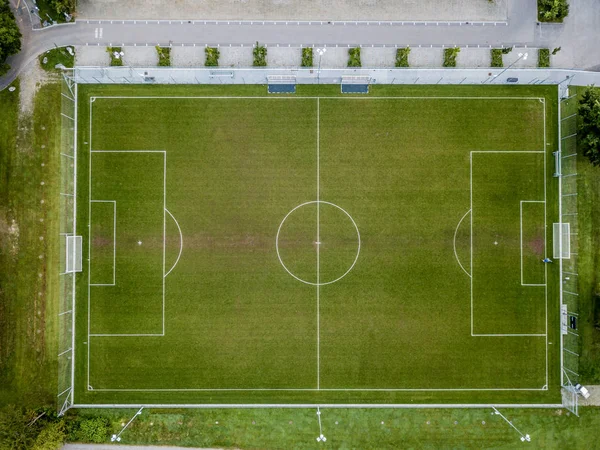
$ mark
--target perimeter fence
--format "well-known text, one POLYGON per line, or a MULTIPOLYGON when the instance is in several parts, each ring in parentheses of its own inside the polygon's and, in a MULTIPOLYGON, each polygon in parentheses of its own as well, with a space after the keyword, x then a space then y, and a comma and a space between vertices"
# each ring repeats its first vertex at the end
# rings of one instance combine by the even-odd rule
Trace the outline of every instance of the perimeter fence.
POLYGON ((581 85, 600 84, 600 73, 573 70, 551 69, 479 69, 445 68, 429 69, 394 68, 355 68, 333 69, 305 68, 229 68, 225 67, 213 68, 184 68, 162 67, 138 68, 124 66, 120 67, 77 67, 69 74, 75 82, 86 84, 214 84, 218 85, 245 84, 268 84, 269 77, 289 77, 296 84, 341 84, 343 78, 356 76, 365 77, 371 85, 384 84, 390 85, 401 84, 447 84, 456 85, 465 84, 488 85, 533 85, 538 84, 566 86, 575 83, 581 85))
POLYGON ((572 87, 561 92, 559 126, 560 133, 559 160, 560 192, 559 209, 561 228, 566 228, 569 232, 560 236, 561 256, 560 263, 561 287, 560 291, 561 299, 561 335, 562 341, 561 352, 561 378, 563 389, 563 405, 577 415, 578 393, 574 387, 579 381, 580 337, 577 328, 579 316, 579 277, 578 273, 579 245, 578 196, 577 185, 578 181, 577 170, 577 112, 578 106, 577 87, 572 87))
POLYGON ((67 240, 76 234, 75 224, 76 202, 76 161, 75 138, 76 86, 71 78, 63 75, 61 97, 62 101, 61 110, 60 179, 60 219, 59 223, 60 241, 59 279, 60 297, 58 323, 58 340, 59 344, 58 367, 58 411, 61 415, 72 405, 74 348, 73 344, 74 328, 75 272, 67 270, 67 240))

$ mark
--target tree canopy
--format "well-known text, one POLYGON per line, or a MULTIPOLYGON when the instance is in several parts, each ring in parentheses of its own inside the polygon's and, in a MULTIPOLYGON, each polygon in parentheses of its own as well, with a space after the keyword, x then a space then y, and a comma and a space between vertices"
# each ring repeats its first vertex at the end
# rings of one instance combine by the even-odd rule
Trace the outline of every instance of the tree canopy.
POLYGON ((580 121, 578 128, 578 144, 584 155, 589 159, 592 164, 596 166, 600 165, 600 90, 589 86, 580 99, 578 112, 580 121))
POLYGON ((21 38, 22 36, 12 12, 8 4, 8 0, 0 0, 0 76, 8 70, 8 66, 5 62, 7 57, 20 51, 21 47, 21 38))

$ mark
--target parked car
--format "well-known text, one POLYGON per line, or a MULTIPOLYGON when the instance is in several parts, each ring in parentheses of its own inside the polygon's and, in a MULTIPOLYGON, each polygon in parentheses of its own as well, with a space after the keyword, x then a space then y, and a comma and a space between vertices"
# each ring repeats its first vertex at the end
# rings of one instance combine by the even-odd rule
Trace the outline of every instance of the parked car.
POLYGON ((590 396, 589 390, 580 384, 576 384, 578 385, 575 385, 575 389, 584 399, 588 399, 590 396))

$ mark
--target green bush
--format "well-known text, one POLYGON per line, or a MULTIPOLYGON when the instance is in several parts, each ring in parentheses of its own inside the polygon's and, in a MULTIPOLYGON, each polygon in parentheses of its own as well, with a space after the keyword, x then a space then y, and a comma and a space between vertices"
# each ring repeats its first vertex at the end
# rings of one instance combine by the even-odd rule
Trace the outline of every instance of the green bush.
POLYGON ((395 66, 398 67, 409 67, 409 61, 410 47, 407 47, 403 48, 397 49, 396 53, 396 57, 395 66))
POLYGON ((61 448, 66 440, 67 434, 66 436, 65 423, 61 420, 59 421, 47 423, 45 427, 41 431, 37 437, 32 448, 35 450, 57 450, 61 448))
POLYGON ((205 66, 210 67, 217 67, 220 55, 220 52, 218 48, 214 47, 206 47, 205 50, 205 66))
POLYGON ((164 47, 156 46, 156 49, 159 57, 158 66, 170 66, 171 64, 171 48, 169 47, 164 47))
POLYGON ((577 133, 578 149, 582 150, 583 155, 587 157, 594 166, 600 166, 600 90, 589 87, 581 97, 578 108, 579 122, 577 133))
POLYGON ((304 67, 313 67, 313 49, 311 48, 303 48, 302 51, 302 61, 301 66, 304 67))
POLYGON ((110 429, 110 424, 108 419, 103 417, 95 417, 93 418, 83 419, 72 433, 75 440, 84 442, 101 443, 105 442, 108 437, 110 429))
POLYGON ((538 67, 543 68, 551 67, 550 66, 550 51, 548 48, 538 49, 538 67))
POLYGON ((347 66, 350 67, 361 67, 361 52, 360 47, 355 47, 357 48, 350 48, 348 51, 349 58, 347 66))
POLYGON ((503 67, 503 59, 502 57, 503 53, 503 49, 492 49, 491 52, 491 67, 503 67))
POLYGON ((538 8, 538 20, 544 22, 562 22, 564 18, 568 16, 569 10, 569 5, 568 0, 538 0, 537 4, 538 8))
POLYGON ((109 53, 111 61, 110 62, 110 66, 122 66, 123 64, 122 57, 117 58, 114 54, 115 52, 119 53, 123 50, 122 49, 121 47, 107 47, 107 52, 109 53))
POLYGON ((261 45, 257 42, 256 45, 253 50, 253 66, 259 67, 263 67, 267 65, 267 59, 266 61, 267 53, 267 49, 265 46, 261 45))
POLYGON ((456 63, 457 57, 460 52, 460 48, 456 47, 454 48, 449 48, 444 50, 444 58, 443 67, 456 67, 456 63))

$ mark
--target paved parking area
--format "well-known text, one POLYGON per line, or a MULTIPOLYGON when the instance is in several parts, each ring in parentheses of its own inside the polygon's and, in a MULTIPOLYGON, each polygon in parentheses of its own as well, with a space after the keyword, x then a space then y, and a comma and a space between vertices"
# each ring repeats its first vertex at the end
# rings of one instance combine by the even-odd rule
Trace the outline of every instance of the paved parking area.
POLYGON ((90 19, 199 19, 278 20, 283 19, 298 20, 372 20, 399 21, 403 20, 488 21, 507 21, 507 0, 350 0, 193 0, 131 0, 127 2, 119 0, 78 0, 79 18, 90 19))

